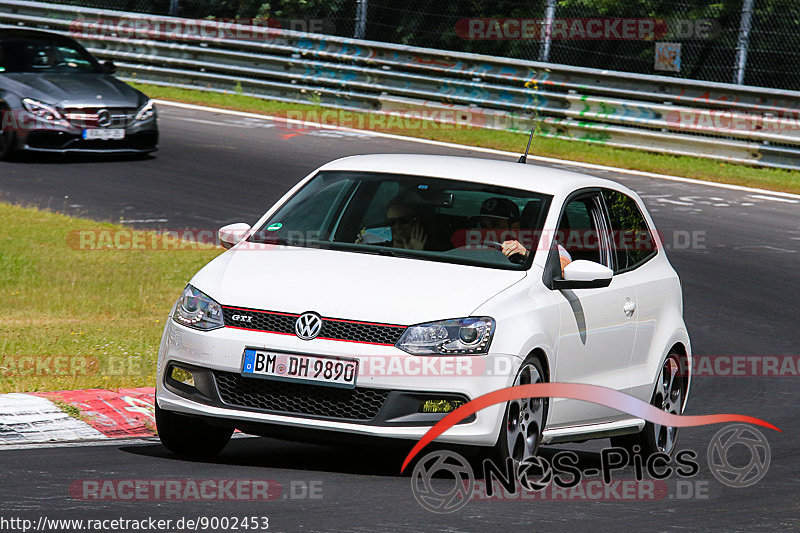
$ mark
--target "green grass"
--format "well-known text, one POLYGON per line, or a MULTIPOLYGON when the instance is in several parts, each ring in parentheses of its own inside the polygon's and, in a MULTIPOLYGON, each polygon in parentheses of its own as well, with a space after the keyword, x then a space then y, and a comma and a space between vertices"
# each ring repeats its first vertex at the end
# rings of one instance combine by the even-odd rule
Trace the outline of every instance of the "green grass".
POLYGON ((101 387, 106 388, 153 386, 159 339, 170 308, 191 276, 202 266, 221 252, 221 248, 196 245, 180 250, 81 249, 74 232, 82 230, 130 230, 117 225, 70 217, 46 211, 0 203, 0 219, 4 223, 0 239, 0 292, 3 304, 0 308, 0 392, 23 392, 101 387))
MULTIPOLYGON (((554 138, 538 137, 531 149, 531 153, 536 155, 685 177, 708 181, 756 187, 800 194, 800 173, 796 171, 762 168, 745 165, 725 163, 709 159, 683 156, 679 157, 636 150, 615 148, 600 145, 554 138)), ((365 113, 346 114, 344 126, 357 127, 363 125, 376 131, 515 152, 520 152, 525 148, 527 134, 430 123, 405 127, 365 113)), ((312 117, 327 109, 310 104, 296 104, 273 101, 235 94, 225 94, 195 90, 172 88, 146 84, 133 84, 152 97, 162 99, 263 114, 285 116, 289 113, 304 113, 312 117)))
POLYGON ((86 415, 82 412, 78 406, 64 402, 64 401, 54 398, 50 398, 50 401, 56 405, 60 409, 69 416, 78 420, 84 421, 86 419, 86 415))

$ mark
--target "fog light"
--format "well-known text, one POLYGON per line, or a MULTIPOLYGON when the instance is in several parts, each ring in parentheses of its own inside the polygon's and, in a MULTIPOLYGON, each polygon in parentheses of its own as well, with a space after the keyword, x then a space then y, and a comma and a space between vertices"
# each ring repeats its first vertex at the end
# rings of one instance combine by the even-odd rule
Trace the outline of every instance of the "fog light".
POLYGON ((184 369, 179 367, 172 367, 170 374, 170 378, 175 381, 195 388, 195 383, 193 375, 190 371, 184 369))
POLYGON ((450 413, 465 403, 464 401, 456 400, 428 400, 423 403, 421 409, 421 413, 450 413))

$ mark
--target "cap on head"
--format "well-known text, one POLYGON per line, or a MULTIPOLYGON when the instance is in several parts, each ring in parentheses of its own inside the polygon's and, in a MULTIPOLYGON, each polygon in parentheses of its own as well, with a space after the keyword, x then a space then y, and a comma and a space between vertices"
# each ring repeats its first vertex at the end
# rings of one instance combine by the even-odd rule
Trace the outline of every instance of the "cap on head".
POLYGON ((520 217, 519 207, 514 202, 507 198, 497 197, 493 197, 484 201, 481 206, 480 215, 485 216, 493 216, 505 218, 511 223, 518 222, 520 217))

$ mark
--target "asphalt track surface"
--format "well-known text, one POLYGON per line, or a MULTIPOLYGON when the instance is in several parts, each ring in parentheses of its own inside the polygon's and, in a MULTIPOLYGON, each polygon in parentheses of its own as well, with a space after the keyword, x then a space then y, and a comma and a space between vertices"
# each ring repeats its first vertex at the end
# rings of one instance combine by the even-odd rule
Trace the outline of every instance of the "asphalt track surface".
MULTIPOLYGON (((407 531, 654 530, 799 531, 800 505, 797 497, 800 420, 800 376, 779 377, 699 377, 694 380, 687 414, 740 413, 767 419, 784 432, 763 431, 771 446, 771 463, 765 477, 753 487, 735 489, 721 484, 709 470, 705 452, 719 426, 682 429, 677 447, 696 451, 701 471, 690 481, 708 492, 703 497, 681 498, 675 480, 669 480, 669 497, 655 501, 474 501, 451 515, 429 513, 413 500, 409 478, 398 473, 405 451, 298 444, 264 438, 235 439, 214 462, 191 462, 172 457, 154 439, 104 445, 40 446, 0 451, 0 508, 4 517, 97 518, 179 518, 183 516, 269 516, 271 531, 407 531), (279 481, 288 497, 269 502, 84 502, 70 497, 69 487, 75 480, 86 479, 265 479, 279 481), (303 485, 321 482, 321 499, 302 498, 303 485)), ((329 130, 288 128, 271 121, 161 106, 162 144, 156 157, 137 160, 71 157, 27 157, 0 165, 0 199, 102 220, 122 221, 134 227, 215 229, 230 222, 254 222, 278 197, 319 164, 347 155, 369 153, 430 153, 492 157, 456 149, 329 130)), ((800 336, 797 311, 800 300, 800 202, 763 194, 648 178, 606 171, 585 171, 621 181, 642 195, 670 249, 668 255, 683 282, 685 314, 695 354, 760 356, 797 355, 800 336)), ((545 457, 560 449, 581 450, 581 468, 596 467, 604 441, 546 448, 545 457)), ((633 470, 615 473, 615 478, 633 478, 633 470)), ((747 462, 747 452, 736 455, 733 460, 747 462)))

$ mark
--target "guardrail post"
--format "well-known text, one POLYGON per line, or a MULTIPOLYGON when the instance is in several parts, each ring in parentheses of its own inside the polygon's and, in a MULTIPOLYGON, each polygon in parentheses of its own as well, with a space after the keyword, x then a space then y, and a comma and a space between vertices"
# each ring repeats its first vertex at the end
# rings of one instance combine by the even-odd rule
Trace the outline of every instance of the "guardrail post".
POLYGON ((367 18, 367 14, 368 0, 357 0, 357 6, 356 21, 354 33, 354 38, 359 39, 364 39, 365 37, 367 18))
POLYGON ((542 29, 542 36, 539 54, 539 61, 544 62, 548 62, 549 58, 552 37, 551 33, 556 7, 556 0, 546 0, 545 17, 544 25, 542 29))
POLYGON ((742 85, 744 81, 749 43, 749 39, 752 23, 752 17, 754 5, 754 0, 743 0, 739 33, 736 52, 735 69, 733 82, 737 84, 742 85))

